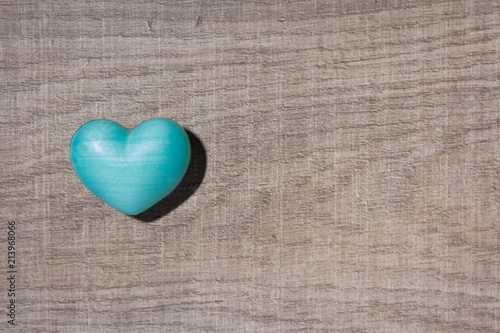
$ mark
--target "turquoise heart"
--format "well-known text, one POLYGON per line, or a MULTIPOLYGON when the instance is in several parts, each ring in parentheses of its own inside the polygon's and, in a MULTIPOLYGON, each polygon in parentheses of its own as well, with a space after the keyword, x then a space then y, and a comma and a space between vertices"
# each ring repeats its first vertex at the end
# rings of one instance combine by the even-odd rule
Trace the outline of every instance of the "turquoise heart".
POLYGON ((173 120, 162 118, 153 118, 142 123, 130 130, 115 122, 102 119, 89 121, 80 127, 72 137, 70 145, 70 158, 75 172, 81 181, 92 193, 111 206, 129 215, 136 215, 146 210, 164 198, 173 191, 180 182, 187 170, 191 155, 191 150, 188 136, 182 127, 173 120))

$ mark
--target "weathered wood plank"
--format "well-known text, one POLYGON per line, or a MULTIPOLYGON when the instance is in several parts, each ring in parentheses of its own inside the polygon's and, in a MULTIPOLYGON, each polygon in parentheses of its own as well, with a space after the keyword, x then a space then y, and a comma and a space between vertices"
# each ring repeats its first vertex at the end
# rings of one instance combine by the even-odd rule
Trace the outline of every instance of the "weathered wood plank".
POLYGON ((499 80, 500 2, 494 1, 353 1, 202 2, 78 2, 0 2, 1 187, 3 220, 16 220, 18 228, 17 330, 25 332, 191 332, 333 332, 496 332, 500 330, 500 230, 499 223, 500 183, 500 87, 499 80), (69 163, 68 146, 73 132, 86 121, 106 117, 130 128, 156 115, 172 118, 191 131, 195 153, 189 176, 171 198, 137 218, 126 216, 100 202, 80 184, 69 163))

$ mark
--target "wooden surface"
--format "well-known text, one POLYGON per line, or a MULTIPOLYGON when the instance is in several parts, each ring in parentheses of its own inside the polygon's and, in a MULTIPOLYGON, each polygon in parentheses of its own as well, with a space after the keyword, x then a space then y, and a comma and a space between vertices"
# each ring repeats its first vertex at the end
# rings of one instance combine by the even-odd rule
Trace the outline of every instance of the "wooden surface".
POLYGON ((0 2, 1 197, 2 236, 2 319, 0 331, 43 332, 500 332, 500 67, 500 1, 322 1, 172 2, 120 1, 0 2), (190 131, 194 155, 187 177, 171 197, 137 218, 126 216, 103 203, 82 186, 71 168, 67 150, 72 134, 82 124, 97 117, 114 120, 129 128, 157 115, 173 119, 190 131), (6 324, 7 251, 5 243, 9 219, 17 222, 16 329, 6 324))

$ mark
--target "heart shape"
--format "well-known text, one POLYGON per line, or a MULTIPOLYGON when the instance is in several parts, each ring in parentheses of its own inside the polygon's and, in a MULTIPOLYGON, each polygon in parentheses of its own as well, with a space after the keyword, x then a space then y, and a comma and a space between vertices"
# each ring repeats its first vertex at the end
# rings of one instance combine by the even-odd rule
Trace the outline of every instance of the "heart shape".
POLYGON ((81 181, 92 193, 111 206, 129 215, 136 215, 146 210, 164 198, 174 190, 183 178, 190 162, 191 150, 188 136, 182 127, 174 121, 166 118, 153 118, 142 123, 130 130, 115 122, 103 119, 93 120, 86 123, 79 128, 72 137, 70 145, 70 158, 75 172, 81 181))

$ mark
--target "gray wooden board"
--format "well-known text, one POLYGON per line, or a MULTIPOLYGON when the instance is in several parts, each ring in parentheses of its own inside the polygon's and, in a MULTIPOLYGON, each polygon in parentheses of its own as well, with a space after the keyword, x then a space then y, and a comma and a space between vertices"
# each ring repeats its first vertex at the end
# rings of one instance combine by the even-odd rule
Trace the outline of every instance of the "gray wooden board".
POLYGON ((133 1, 0 2, 0 101, 2 256, 0 268, 2 318, 0 331, 41 332, 500 332, 500 159, 500 1, 319 1, 264 2, 204 1, 133 1), (187 178, 169 198, 137 218, 121 214, 92 195, 75 176, 68 157, 68 145, 74 130, 89 120, 106 117, 129 128, 157 116, 172 118, 190 131, 194 154, 187 178), (16 221, 16 328, 8 326, 7 221, 16 221))

